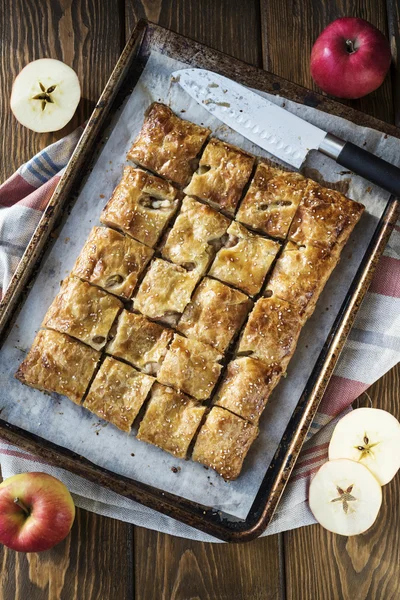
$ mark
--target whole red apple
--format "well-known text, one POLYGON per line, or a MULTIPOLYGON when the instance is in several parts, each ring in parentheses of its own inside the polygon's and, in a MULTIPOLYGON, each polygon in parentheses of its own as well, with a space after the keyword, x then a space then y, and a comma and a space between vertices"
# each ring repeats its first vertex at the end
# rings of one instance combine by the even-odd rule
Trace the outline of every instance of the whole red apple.
POLYGON ((360 18, 344 17, 334 21, 320 34, 313 47, 311 55, 311 75, 318 86, 327 93, 342 98, 354 99, 362 97, 378 88, 382 83, 390 66, 391 54, 389 43, 382 33, 370 23, 360 18))
POLYGON ((75 515, 75 506, 69 491, 63 483, 49 474, 37 472, 14 475, 0 484, 0 543, 16 551, 29 552, 43 551, 52 547, 64 539, 71 529, 75 515))

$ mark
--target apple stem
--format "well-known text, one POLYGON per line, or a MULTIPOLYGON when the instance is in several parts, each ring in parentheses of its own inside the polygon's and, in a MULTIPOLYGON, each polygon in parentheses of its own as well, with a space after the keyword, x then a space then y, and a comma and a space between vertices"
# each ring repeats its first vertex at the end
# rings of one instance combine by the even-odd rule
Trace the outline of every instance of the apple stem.
POLYGON ((28 507, 17 497, 14 498, 14 503, 20 507, 27 516, 31 515, 30 514, 30 511, 28 507))
POLYGON ((352 40, 351 39, 347 39, 345 43, 346 44, 346 48, 348 53, 351 54, 357 51, 352 40))

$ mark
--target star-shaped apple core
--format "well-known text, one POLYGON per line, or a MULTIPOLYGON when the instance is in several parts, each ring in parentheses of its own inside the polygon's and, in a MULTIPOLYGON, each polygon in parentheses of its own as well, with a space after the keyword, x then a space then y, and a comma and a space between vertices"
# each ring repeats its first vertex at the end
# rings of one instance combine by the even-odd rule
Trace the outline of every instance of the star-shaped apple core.
POLYGON ((379 442, 374 443, 370 443, 367 435, 366 433, 364 434, 363 443, 365 445, 359 445, 355 447, 355 448, 361 452, 359 459, 360 460, 362 460, 368 457, 370 457, 374 458, 374 454, 372 450, 372 448, 373 448, 379 444, 379 442))
POLYGON ((339 497, 332 499, 331 502, 342 502, 343 511, 347 514, 350 507, 349 508, 348 502, 354 501, 358 500, 351 494, 354 484, 352 484, 345 490, 344 490, 338 486, 337 487, 337 491, 339 495, 339 497))
POLYGON ((56 85, 52 85, 47 88, 40 82, 38 82, 41 90, 41 92, 33 97, 32 99, 39 100, 41 101, 41 105, 42 111, 45 110, 47 104, 50 103, 54 103, 54 101, 51 95, 55 90, 57 86, 56 85))

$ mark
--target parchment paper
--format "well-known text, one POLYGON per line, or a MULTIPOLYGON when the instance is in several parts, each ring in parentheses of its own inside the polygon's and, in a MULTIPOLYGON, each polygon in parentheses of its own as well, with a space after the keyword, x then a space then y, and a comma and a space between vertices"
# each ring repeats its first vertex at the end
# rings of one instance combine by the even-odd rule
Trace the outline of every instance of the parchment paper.
MULTIPOLYGON (((136 440, 134 434, 128 435, 101 421, 81 407, 62 397, 52 397, 24 386, 12 377, 30 346, 48 307, 58 291, 60 282, 70 271, 93 225, 98 224, 101 210, 120 179, 127 151, 142 125, 145 110, 152 101, 159 100, 169 104, 174 111, 195 122, 208 125, 218 137, 236 144, 249 151, 264 156, 268 154, 227 128, 196 103, 175 83, 171 83, 171 72, 187 65, 153 52, 136 87, 124 106, 114 118, 92 171, 83 183, 78 199, 48 255, 11 332, 0 350, 0 401, 1 417, 9 422, 69 449, 108 469, 219 510, 238 518, 245 518, 261 482, 349 287, 389 195, 355 176, 351 177, 332 161, 315 152, 310 155, 305 166, 328 182, 348 181, 348 196, 365 203, 367 211, 343 252, 342 259, 329 281, 318 303, 316 311, 303 330, 296 353, 289 366, 287 378, 282 380, 270 400, 261 421, 261 431, 246 460, 244 470, 236 482, 226 483, 215 473, 194 462, 178 460, 156 448, 136 440), (171 467, 180 467, 175 474, 171 467)), ((271 96, 272 101, 285 104, 287 108, 336 134, 361 145, 397 164, 398 141, 368 129, 355 126, 342 119, 271 96)))

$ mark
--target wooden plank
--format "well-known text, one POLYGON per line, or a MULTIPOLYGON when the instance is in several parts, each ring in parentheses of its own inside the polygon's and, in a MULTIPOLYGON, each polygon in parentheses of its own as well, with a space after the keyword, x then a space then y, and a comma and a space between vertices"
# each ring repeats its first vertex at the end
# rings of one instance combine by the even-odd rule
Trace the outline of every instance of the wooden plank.
MULTIPOLYGON (((309 60, 313 43, 324 28, 335 19, 345 16, 353 16, 363 18, 374 24, 384 33, 388 34, 385 0, 365 0, 355 4, 353 0, 326 0, 322 2, 315 0, 303 0, 299 2, 291 0, 261 0, 261 15, 264 63, 264 67, 274 73, 306 87, 320 91, 314 83, 310 75, 309 60)), ((353 107, 386 121, 393 122, 394 116, 392 101, 392 91, 391 80, 388 76, 384 83, 379 89, 362 99, 350 103, 353 107)))
MULTIPOLYGON (((0 32, 2 43, 2 52, 0 56, 0 74, 3 92, 0 96, 0 115, 2 123, 0 177, 2 182, 20 165, 41 148, 71 131, 88 117, 112 70, 122 48, 122 25, 119 0, 84 0, 80 2, 38 3, 32 1, 14 0, 12 10, 7 0, 0 0, 0 32), (83 98, 71 124, 56 134, 36 134, 19 125, 9 109, 9 97, 13 80, 22 67, 30 61, 42 57, 58 58, 71 65, 80 77, 83 98)), ((20 599, 41 600, 46 597, 50 600, 132 599, 133 595, 132 560, 133 527, 129 525, 79 510, 70 536, 62 543, 48 552, 24 555, 0 547, 0 600, 20 599)))
POLYGON ((0 154, 3 158, 0 162, 0 181, 4 181, 21 164, 42 148, 71 131, 89 116, 119 56, 121 50, 120 5, 119 0, 109 0, 105 2, 98 0, 84 0, 74 3, 64 1, 57 3, 14 0, 11 11, 8 0, 0 0, 0 37, 2 41, 2 51, 0 55, 0 77, 2 84, 2 92, 0 96, 0 111, 2 127, 2 135, 0 141, 0 154), (13 116, 9 107, 9 99, 13 80, 21 69, 30 61, 44 57, 56 58, 64 61, 76 70, 80 79, 82 88, 82 99, 75 117, 68 126, 54 134, 35 134, 19 124, 13 116))
POLYGON ((13 552, 4 547, 0 547, 0 600, 44 600, 100 600, 131 600, 134 595, 131 564, 132 556, 132 536, 133 528, 121 522, 103 517, 78 509, 76 518, 71 534, 65 541, 47 552, 26 554, 13 552))
POLYGON ((394 121, 396 126, 400 127, 400 73, 399 69, 400 65, 400 3, 396 0, 387 0, 387 7, 388 29, 390 43, 392 52, 393 62, 393 66, 391 74, 392 82, 393 99, 394 121))
POLYGON ((273 536, 242 545, 213 544, 196 542, 159 533, 140 528, 135 528, 135 600, 186 600, 190 599, 213 600, 277 600, 283 597, 280 587, 280 549, 277 536, 273 536))
MULTIPOLYGON (((348 538, 330 533, 318 525, 292 531, 284 534, 284 540, 287 600, 298 600, 302 598, 310 598, 314 600, 339 599, 375 600, 381 598, 387 600, 397 600, 399 596, 400 556, 400 478, 398 474, 390 483, 383 488, 383 504, 376 522, 370 530, 362 535, 348 538)), ((373 406, 387 410, 400 419, 400 366, 398 365, 372 387, 368 392, 373 402, 373 406)))
POLYGON ((256 66, 262 66, 259 5, 258 0, 173 0, 126 0, 126 12, 127 36, 131 31, 139 18, 145 18, 162 26, 197 40, 211 47, 224 52, 256 66))

